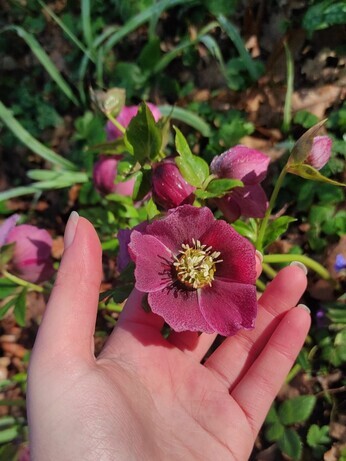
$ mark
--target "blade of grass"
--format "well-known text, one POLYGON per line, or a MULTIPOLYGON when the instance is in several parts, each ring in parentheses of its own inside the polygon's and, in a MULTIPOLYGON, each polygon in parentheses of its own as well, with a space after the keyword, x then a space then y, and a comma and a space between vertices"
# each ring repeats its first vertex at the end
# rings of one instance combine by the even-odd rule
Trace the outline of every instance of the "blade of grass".
POLYGON ((90 0, 82 0, 81 7, 82 26, 84 38, 87 45, 88 45, 89 49, 92 49, 93 43, 92 30, 91 26, 90 13, 90 0))
POLYGON ((229 21, 227 19, 224 15, 220 14, 216 16, 221 27, 226 33, 232 41, 238 52, 240 56, 245 64, 250 75, 253 80, 257 80, 259 76, 258 70, 253 60, 245 46, 243 41, 238 31, 234 25, 229 21))
POLYGON ((284 111, 282 129, 286 134, 289 130, 291 125, 292 111, 292 98, 294 87, 294 63, 292 55, 289 46, 285 39, 284 46, 286 59, 287 79, 287 86, 285 98, 284 111))
POLYGON ((208 137, 211 135, 211 128, 202 118, 190 111, 182 108, 168 105, 158 106, 162 115, 169 116, 173 118, 181 121, 185 123, 199 131, 203 136, 208 137))
POLYGON ((42 158, 54 164, 65 168, 69 170, 74 170, 77 168, 73 163, 57 154, 55 152, 44 145, 32 136, 13 116, 10 110, 0 101, 0 118, 3 122, 23 144, 27 146, 30 150, 34 152, 42 158))
POLYGON ((42 1, 38 0, 38 2, 41 6, 51 17, 59 26, 65 33, 70 40, 92 61, 94 62, 94 57, 84 45, 73 33, 57 15, 42 1))
POLYGON ((71 88, 66 81, 61 75, 60 73, 45 51, 33 35, 28 33, 24 29, 19 26, 8 26, 3 28, 1 32, 12 31, 16 32, 27 44, 33 53, 52 78, 62 91, 74 104, 78 106, 79 104, 78 100, 75 97, 71 88))
POLYGON ((22 187, 18 187, 10 189, 6 191, 0 192, 0 202, 8 200, 14 198, 26 195, 34 194, 40 192, 39 190, 34 187, 28 186, 20 186, 22 187))
POLYGON ((194 2, 194 0, 161 0, 156 3, 142 12, 133 17, 123 26, 110 37, 107 41, 105 45, 105 53, 111 50, 113 46, 117 44, 121 39, 149 20, 155 15, 160 15, 163 11, 171 8, 178 5, 183 4, 188 4, 194 2))

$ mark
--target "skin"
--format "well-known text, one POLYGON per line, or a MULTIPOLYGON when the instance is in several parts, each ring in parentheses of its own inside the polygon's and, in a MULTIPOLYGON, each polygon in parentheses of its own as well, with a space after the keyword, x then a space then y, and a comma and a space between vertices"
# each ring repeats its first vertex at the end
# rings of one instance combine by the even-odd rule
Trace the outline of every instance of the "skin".
POLYGON ((40 328, 30 362, 28 385, 28 410, 31 456, 33 461, 121 461, 209 460, 246 461, 250 456, 256 436, 273 401, 303 344, 310 325, 310 315, 302 307, 295 307, 306 287, 306 276, 301 268, 292 266, 283 269, 271 283, 260 299, 258 316, 255 330, 239 332, 236 336, 228 338, 201 364, 203 358, 216 336, 189 332, 174 333, 165 341, 159 332, 164 322, 158 315, 144 312, 140 306, 141 295, 135 289, 129 299, 117 325, 99 356, 95 359, 93 338, 101 277, 101 248, 96 232, 87 220, 79 218, 74 239, 65 251, 55 285, 40 328))

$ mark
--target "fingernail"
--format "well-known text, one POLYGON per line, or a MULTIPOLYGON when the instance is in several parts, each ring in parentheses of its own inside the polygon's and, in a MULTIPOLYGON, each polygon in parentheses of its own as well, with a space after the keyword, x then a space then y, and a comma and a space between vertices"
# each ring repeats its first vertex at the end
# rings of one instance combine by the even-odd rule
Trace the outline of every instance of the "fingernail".
POLYGON ((64 243, 65 251, 73 242, 74 238, 78 221, 79 217, 79 215, 76 211, 72 211, 67 222, 64 235, 64 243))
POLYGON ((297 307, 300 308, 304 309, 305 310, 310 314, 311 314, 311 310, 304 304, 298 304, 297 307))
POLYGON ((263 254, 258 250, 257 249, 255 253, 258 258, 262 264, 263 260, 263 254))
POLYGON ((306 266, 302 263, 298 261, 292 261, 290 264, 290 266, 295 266, 300 268, 304 273, 306 275, 308 274, 308 270, 306 266))

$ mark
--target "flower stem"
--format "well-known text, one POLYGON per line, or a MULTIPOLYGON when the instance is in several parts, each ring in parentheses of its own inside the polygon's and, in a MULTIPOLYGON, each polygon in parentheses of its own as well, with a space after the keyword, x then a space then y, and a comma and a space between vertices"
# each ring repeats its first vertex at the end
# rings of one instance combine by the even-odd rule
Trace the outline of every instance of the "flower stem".
POLYGON ((266 263, 262 263, 262 268, 264 273, 271 279, 272 279, 277 275, 277 271, 274 270, 270 265, 266 263))
POLYGON ((17 285, 25 287, 32 291, 41 292, 43 292, 43 287, 40 286, 26 281, 10 273, 5 269, 3 269, 2 272, 5 277, 11 281, 17 284, 17 285))
POLYGON ((280 189, 282 185, 284 179, 287 172, 286 167, 284 167, 281 172, 277 180, 269 202, 269 204, 264 217, 260 225, 258 236, 256 244, 256 248, 263 253, 263 240, 270 216, 280 189))
POLYGON ((124 134, 126 131, 126 129, 117 121, 115 117, 108 113, 107 115, 108 119, 112 122, 115 127, 119 129, 120 132, 124 134))
POLYGON ((266 288, 266 286, 264 282, 263 282, 259 279, 257 279, 256 282, 256 286, 259 291, 264 292, 266 288))
POLYGON ((331 280, 332 278, 328 270, 326 269, 320 264, 309 257, 304 255, 292 254, 271 254, 269 255, 264 255, 264 260, 263 258, 264 263, 287 263, 295 261, 299 261, 314 271, 322 278, 326 280, 331 280))

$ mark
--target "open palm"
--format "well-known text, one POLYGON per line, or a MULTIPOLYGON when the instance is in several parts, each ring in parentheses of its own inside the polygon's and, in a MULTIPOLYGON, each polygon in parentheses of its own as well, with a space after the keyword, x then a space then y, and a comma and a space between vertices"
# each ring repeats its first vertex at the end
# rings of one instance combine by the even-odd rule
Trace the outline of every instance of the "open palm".
POLYGON ((294 308, 306 286, 306 274, 298 267, 289 267, 282 270, 261 297, 256 327, 253 331, 243 331, 225 341, 201 364, 215 337, 211 335, 186 332, 172 333, 166 341, 160 333, 163 321, 158 315, 144 312, 141 307, 141 294, 134 290, 114 331, 96 360, 92 349, 101 273, 101 251, 97 235, 89 222, 80 217, 73 242, 66 250, 59 272, 34 348, 29 371, 28 404, 31 454, 33 461, 120 460, 128 461, 195 460, 248 460, 256 435, 272 402, 302 345, 310 323, 306 309, 294 308))

